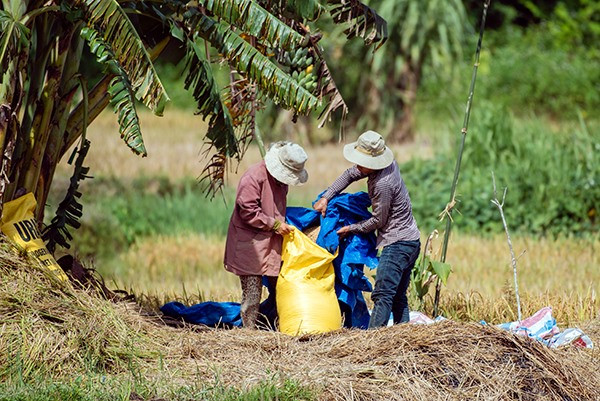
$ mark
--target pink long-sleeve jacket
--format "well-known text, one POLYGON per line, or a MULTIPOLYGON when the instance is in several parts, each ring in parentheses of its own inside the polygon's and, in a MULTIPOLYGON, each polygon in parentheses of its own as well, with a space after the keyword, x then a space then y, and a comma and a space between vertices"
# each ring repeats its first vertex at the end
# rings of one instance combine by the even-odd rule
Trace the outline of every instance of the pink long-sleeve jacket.
POLYGON ((286 200, 288 186, 277 181, 269 174, 263 161, 252 166, 244 173, 238 185, 234 210, 230 220, 227 237, 224 261, 225 269, 237 275, 255 275, 278 276, 281 265, 282 236, 277 234, 272 230, 275 220, 285 221, 286 200))

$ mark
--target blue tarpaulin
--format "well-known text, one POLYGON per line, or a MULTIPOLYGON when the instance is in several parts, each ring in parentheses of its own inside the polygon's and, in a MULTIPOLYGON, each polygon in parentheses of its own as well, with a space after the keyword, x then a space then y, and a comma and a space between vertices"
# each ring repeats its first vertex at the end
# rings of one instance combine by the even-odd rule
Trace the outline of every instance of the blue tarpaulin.
MULTIPOLYGON (((340 194, 329 201, 327 211, 324 217, 313 209, 298 207, 287 207, 286 220, 301 230, 320 225, 320 230, 316 243, 333 254, 339 248, 339 255, 333 262, 336 276, 335 289, 344 317, 345 327, 368 328, 369 315, 362 291, 372 291, 371 284, 363 271, 364 265, 372 269, 377 267, 378 261, 376 249, 376 238, 374 233, 364 234, 351 234, 340 240, 336 232, 340 228, 364 220, 371 216, 369 211, 370 201, 368 194, 361 192, 353 194, 340 194)), ((210 326, 225 325, 241 327, 240 304, 227 302, 222 303, 206 302, 188 307, 180 303, 172 302, 161 307, 161 311, 166 315, 184 320, 190 323, 204 324, 210 326)), ((261 312, 272 320, 275 311, 272 296, 261 304, 261 312)))
POLYGON ((188 307, 181 303, 177 302, 171 302, 164 305, 160 308, 161 312, 168 316, 176 318, 180 318, 187 322, 192 323, 210 326, 241 326, 240 304, 232 302, 214 302, 210 301, 193 305, 188 307))

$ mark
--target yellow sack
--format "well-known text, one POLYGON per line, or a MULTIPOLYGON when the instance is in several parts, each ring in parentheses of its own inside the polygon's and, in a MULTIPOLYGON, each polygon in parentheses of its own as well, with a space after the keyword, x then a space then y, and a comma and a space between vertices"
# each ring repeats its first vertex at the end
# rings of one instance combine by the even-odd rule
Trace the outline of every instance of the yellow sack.
POLYGON ((37 223, 34 217, 34 212, 37 205, 35 197, 31 192, 23 196, 4 204, 0 229, 5 235, 22 248, 31 256, 36 257, 41 263, 45 267, 52 271, 62 280, 69 280, 45 246, 40 233, 37 227, 37 223))
POLYGON ((282 255, 283 263, 276 286, 276 300, 279 319, 279 328, 282 333, 293 335, 308 333, 316 333, 332 331, 341 327, 341 313, 334 287, 335 274, 332 262, 336 255, 332 255, 326 250, 320 247, 304 234, 295 228, 292 233, 285 236, 283 244, 282 255))

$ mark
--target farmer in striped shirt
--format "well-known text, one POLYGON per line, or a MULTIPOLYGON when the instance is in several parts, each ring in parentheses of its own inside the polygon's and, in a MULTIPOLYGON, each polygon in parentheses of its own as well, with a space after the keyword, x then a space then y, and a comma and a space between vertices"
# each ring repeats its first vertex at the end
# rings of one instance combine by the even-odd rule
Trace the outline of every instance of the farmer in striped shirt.
POLYGON ((377 247, 382 249, 376 276, 375 287, 371 297, 374 302, 374 307, 370 318, 369 329, 387 325, 390 315, 393 314, 394 323, 404 323, 409 321, 408 303, 406 294, 410 279, 411 272, 420 251, 420 233, 412 213, 410 197, 391 150, 386 146, 382 136, 374 131, 367 131, 360 136, 357 141, 346 145, 343 152, 345 158, 356 165, 348 169, 334 182, 314 205, 314 209, 325 215, 328 201, 343 190, 351 183, 367 177, 368 192, 372 203, 372 218, 341 228, 336 232, 342 237, 350 233, 367 233, 377 230, 377 247))

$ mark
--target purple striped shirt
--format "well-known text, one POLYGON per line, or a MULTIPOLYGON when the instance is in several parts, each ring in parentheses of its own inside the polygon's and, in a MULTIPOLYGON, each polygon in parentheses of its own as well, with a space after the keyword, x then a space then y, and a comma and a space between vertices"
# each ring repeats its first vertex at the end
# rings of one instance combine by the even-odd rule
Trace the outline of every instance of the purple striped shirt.
POLYGON ((396 162, 384 169, 375 171, 368 175, 363 175, 356 166, 349 168, 339 177, 334 182, 322 196, 328 200, 338 194, 354 181, 367 177, 368 193, 372 203, 372 217, 350 226, 352 232, 366 233, 377 230, 377 247, 383 247, 398 241, 411 241, 420 239, 420 233, 412 213, 412 208, 409 194, 396 162))

